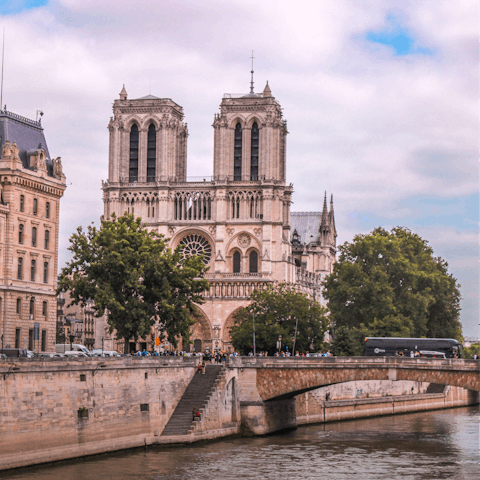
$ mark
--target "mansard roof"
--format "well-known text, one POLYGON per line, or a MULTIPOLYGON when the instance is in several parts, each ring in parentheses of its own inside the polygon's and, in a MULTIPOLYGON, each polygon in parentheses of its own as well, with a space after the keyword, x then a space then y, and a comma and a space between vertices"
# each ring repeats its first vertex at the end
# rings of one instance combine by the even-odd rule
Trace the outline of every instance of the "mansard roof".
POLYGON ((293 235, 295 231, 299 236, 299 240, 301 244, 317 243, 320 243, 320 227, 322 216, 322 212, 291 212, 291 235, 293 235))
POLYGON ((45 150, 47 158, 46 161, 48 175, 53 176, 53 167, 43 130, 40 121, 35 121, 5 110, 0 110, 0 152, 7 139, 11 143, 16 142, 19 152, 19 156, 25 169, 30 169, 29 164, 29 155, 35 151, 42 149, 45 150))

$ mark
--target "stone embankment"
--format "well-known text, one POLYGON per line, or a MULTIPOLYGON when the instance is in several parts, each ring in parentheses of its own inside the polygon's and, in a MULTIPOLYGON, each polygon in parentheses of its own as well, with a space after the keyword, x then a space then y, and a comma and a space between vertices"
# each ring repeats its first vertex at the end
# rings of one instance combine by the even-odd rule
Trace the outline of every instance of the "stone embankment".
MULTIPOLYGON (((381 379, 376 383, 332 385, 272 401, 259 397, 259 388, 265 388, 265 374, 256 377, 256 370, 261 363, 237 358, 220 367, 209 364, 205 375, 197 374, 198 357, 166 357, 126 358, 28 359, 9 359, 0 361, 0 470, 155 444, 189 443, 201 440, 214 439, 232 435, 266 433, 305 424, 466 405, 478 403, 478 393, 456 387, 446 387, 441 393, 423 394, 429 384, 417 382, 390 382, 393 393, 410 392, 410 384, 414 385, 415 394, 390 396, 381 379), (201 421, 193 421, 190 415, 193 405, 200 409, 201 421), (371 385, 374 395, 385 395, 378 398, 365 398, 366 385, 371 385), (330 400, 325 400, 327 387, 330 400), (351 392, 361 398, 351 398, 351 392), (346 394, 350 399, 340 399, 346 394)), ((276 382, 274 368, 283 363, 272 361, 271 366, 272 382, 276 382)), ((458 368, 471 370, 477 365, 460 362, 458 368)), ((444 368, 454 368, 448 361, 444 368)), ((317 362, 310 362, 310 367, 314 369, 317 362)))

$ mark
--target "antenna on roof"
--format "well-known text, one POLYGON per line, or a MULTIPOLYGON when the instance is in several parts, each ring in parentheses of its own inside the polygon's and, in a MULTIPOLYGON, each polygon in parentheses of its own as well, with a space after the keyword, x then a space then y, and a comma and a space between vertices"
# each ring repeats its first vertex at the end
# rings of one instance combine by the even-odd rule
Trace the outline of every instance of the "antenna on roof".
POLYGON ((253 54, 253 50, 252 49, 252 54, 251 58, 252 62, 251 77, 251 81, 250 94, 254 94, 254 85, 253 76, 254 72, 253 67, 253 62, 254 58, 253 54))
POLYGON ((3 100, 3 87, 4 67, 4 56, 5 36, 5 26, 3 29, 3 36, 2 55, 2 63, 1 74, 0 101, 0 110, 2 110, 3 100))

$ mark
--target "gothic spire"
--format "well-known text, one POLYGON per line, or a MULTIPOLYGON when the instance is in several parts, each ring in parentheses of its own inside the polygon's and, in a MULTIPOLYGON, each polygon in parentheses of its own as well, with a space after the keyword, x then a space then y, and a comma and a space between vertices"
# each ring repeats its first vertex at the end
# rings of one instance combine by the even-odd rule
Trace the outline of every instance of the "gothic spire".
POLYGON ((325 190, 325 193, 323 207, 321 222, 320 228, 328 225, 328 218, 327 199, 327 195, 325 190))
POLYGON ((126 100, 127 98, 127 92, 125 88, 125 84, 123 84, 123 87, 119 95, 120 95, 120 99, 122 100, 126 100))
POLYGON ((253 62, 254 58, 253 54, 253 50, 252 49, 252 54, 251 58, 252 62, 251 75, 251 79, 250 94, 254 94, 254 88, 253 73, 254 75, 253 62))

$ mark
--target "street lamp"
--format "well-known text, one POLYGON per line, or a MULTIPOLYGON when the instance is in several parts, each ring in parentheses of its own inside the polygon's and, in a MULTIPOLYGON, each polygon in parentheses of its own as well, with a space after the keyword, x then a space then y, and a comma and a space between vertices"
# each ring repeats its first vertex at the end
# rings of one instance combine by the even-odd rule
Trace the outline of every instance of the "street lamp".
POLYGON ((102 335, 101 339, 102 345, 102 358, 104 355, 104 338, 102 335))
POLYGON ((282 341, 282 335, 279 335, 277 343, 278 356, 280 356, 281 345, 282 341))
POLYGON ((255 334, 255 314, 253 311, 253 356, 256 357, 256 351, 255 334))
POLYGON ((296 352, 295 347, 296 349, 296 340, 297 334, 298 320, 298 316, 296 319, 295 331, 293 341, 293 350, 292 355, 295 356, 296 352))

